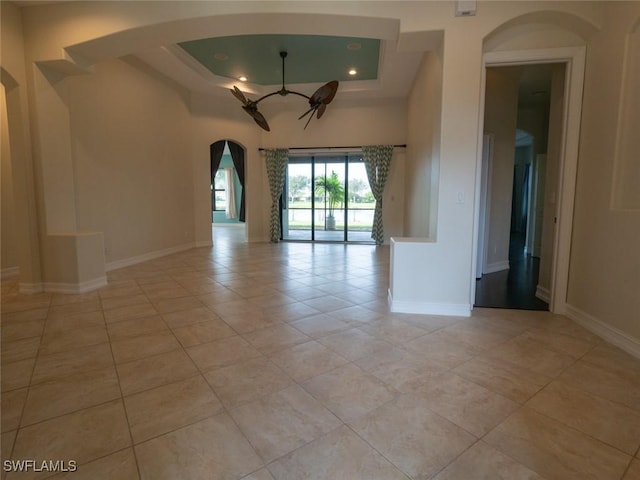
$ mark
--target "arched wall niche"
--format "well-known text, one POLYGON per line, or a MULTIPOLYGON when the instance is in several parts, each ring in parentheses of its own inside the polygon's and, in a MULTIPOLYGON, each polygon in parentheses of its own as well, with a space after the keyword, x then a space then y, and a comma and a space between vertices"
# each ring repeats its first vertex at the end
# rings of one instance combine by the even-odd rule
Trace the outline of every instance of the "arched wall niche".
POLYGON ((638 161, 638 150, 640 146, 640 139, 637 134, 637 126, 640 120, 640 94, 637 88, 637 80, 640 76, 640 16, 626 33, 621 86, 619 101, 619 114, 617 128, 613 181, 611 192, 611 208, 615 210, 640 212, 640 192, 637 187, 640 180, 640 167, 638 161))
MULTIPOLYGON (((549 306, 551 312, 562 313, 566 306, 569 269, 568 260, 571 247, 571 233, 577 166, 586 45, 598 30, 595 25, 575 15, 556 11, 541 11, 521 15, 503 23, 483 38, 483 84, 485 84, 487 68, 552 63, 557 64, 556 87, 552 87, 550 95, 557 95, 552 103, 557 106, 554 111, 555 126, 549 126, 549 131, 559 135, 553 139, 554 155, 559 159, 554 179, 560 187, 555 197, 547 202, 551 206, 545 218, 558 219, 552 238, 547 239, 547 251, 543 274, 543 267, 541 263, 541 278, 545 278, 545 290, 549 291, 549 306)), ((485 107, 484 92, 481 104, 485 107)), ((481 150, 476 156, 481 159, 481 150)))
POLYGON ((541 11, 521 15, 504 23, 492 31, 483 39, 483 52, 532 49, 530 48, 553 48, 577 46, 585 45, 588 39, 597 31, 597 27, 584 19, 568 13, 556 11, 541 11))

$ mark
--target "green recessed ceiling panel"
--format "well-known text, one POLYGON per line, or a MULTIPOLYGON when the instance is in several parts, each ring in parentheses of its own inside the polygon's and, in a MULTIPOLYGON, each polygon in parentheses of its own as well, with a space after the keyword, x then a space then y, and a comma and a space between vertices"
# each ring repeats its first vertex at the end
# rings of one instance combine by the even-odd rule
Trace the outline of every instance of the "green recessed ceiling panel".
POLYGON ((236 36, 209 38, 179 43, 179 46, 215 75, 235 79, 245 75, 250 83, 261 85, 280 85, 282 81, 282 65, 279 51, 287 51, 288 55, 285 62, 285 84, 318 83, 332 81, 372 80, 377 78, 380 49, 380 39, 307 35, 244 35, 236 36), (350 69, 355 69, 358 73, 352 76, 348 73, 350 69))

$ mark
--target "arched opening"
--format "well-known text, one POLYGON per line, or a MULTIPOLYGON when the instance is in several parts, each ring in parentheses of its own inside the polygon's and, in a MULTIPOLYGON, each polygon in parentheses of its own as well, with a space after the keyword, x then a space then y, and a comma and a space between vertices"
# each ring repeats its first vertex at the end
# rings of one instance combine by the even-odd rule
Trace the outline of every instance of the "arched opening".
POLYGON ((214 241, 242 241, 246 240, 246 226, 245 161, 246 156, 244 147, 234 141, 225 139, 214 142, 210 146, 210 173, 212 237, 214 241))
MULTIPOLYGON (((486 37, 484 42, 483 85, 487 85, 490 74, 505 68, 515 68, 551 66, 550 106, 547 144, 548 148, 546 163, 544 201, 545 205, 543 239, 542 256, 546 258, 540 265, 540 276, 546 279, 543 286, 540 281, 535 293, 538 298, 547 301, 552 312, 563 313, 566 303, 573 210, 577 165, 577 154, 581 113, 581 99, 583 84, 586 39, 595 31, 595 27, 582 19, 560 12, 544 11, 515 18, 497 28, 486 37), (550 181, 548 172, 555 172, 555 176, 550 181)), ((480 138, 486 134, 487 112, 492 101, 483 87, 482 104, 486 116, 480 123, 480 138)), ((482 140, 478 154, 477 172, 483 171, 482 140)), ((476 237, 474 259, 480 259, 479 238, 476 237)), ((479 201, 475 221, 477 227, 482 218, 479 201)), ((476 279, 479 275, 474 275, 472 290, 472 301, 476 296, 476 279)), ((482 191, 478 174, 477 199, 482 191)), ((517 84, 512 101, 517 102, 517 84)), ((508 217, 511 218, 511 202, 507 202, 509 209, 508 217)), ((513 141, 511 159, 515 151, 515 141, 513 141)), ((510 184, 509 197, 514 192, 510 184)), ((512 103, 510 109, 518 111, 512 103)), ((491 244, 484 248, 492 249, 491 244)))

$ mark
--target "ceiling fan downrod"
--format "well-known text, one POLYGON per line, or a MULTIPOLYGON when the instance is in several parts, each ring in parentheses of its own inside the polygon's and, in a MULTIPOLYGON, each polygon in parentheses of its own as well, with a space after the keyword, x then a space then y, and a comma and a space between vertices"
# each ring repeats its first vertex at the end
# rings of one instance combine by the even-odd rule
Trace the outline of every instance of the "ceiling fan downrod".
POLYGON ((280 93, 281 96, 286 96, 289 92, 285 87, 285 60, 288 54, 286 51, 280 51, 280 56, 282 60, 282 87, 279 93, 280 93))
POLYGON ((259 112, 257 107, 258 103, 267 98, 277 94, 284 96, 290 94, 294 94, 303 97, 309 101, 310 108, 298 118, 301 119, 310 113, 311 115, 305 125, 305 130, 315 112, 318 119, 324 114, 326 107, 333 99, 337 91, 339 82, 335 80, 327 83, 315 91, 311 97, 299 92, 288 90, 285 85, 285 60, 288 54, 287 51, 280 51, 280 56, 282 60, 282 85, 281 89, 265 95, 254 101, 246 98, 236 85, 230 92, 243 104, 243 108, 254 120, 260 127, 267 131, 270 131, 269 125, 263 115, 259 112))

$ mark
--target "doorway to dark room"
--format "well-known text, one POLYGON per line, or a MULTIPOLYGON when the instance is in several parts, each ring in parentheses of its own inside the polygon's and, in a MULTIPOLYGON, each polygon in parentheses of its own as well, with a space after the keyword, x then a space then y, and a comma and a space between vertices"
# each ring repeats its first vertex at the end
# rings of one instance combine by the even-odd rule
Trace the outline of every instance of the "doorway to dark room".
POLYGON ((557 119, 562 117, 565 65, 557 63, 487 68, 487 77, 485 111, 485 127, 481 195, 480 230, 474 306, 479 307, 504 308, 535 310, 549 310, 549 294, 551 287, 550 265, 554 254, 555 210, 559 157, 558 152, 563 128, 557 119))

